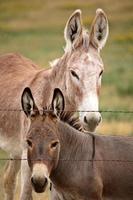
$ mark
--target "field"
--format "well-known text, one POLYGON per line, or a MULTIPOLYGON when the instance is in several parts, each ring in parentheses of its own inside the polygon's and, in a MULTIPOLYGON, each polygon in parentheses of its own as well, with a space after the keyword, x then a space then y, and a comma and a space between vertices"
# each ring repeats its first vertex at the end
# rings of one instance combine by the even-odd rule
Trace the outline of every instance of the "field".
MULTIPOLYGON (((102 8, 107 14, 109 20, 110 32, 108 41, 101 53, 105 66, 105 70, 102 82, 102 88, 100 96, 100 110, 116 110, 133 111, 133 36, 133 0, 123 0, 119 1, 113 0, 73 0, 75 1, 67 0, 56 0, 52 1, 44 0, 25 0, 21 1, 15 0, 0 0, 0 54, 11 52, 18 52, 31 59, 36 63, 42 66, 49 67, 49 61, 61 56, 63 53, 63 46, 65 46, 63 35, 64 27, 67 20, 70 15, 75 9, 79 8, 82 10, 84 26, 89 29, 97 8, 102 8)), ((124 134, 133 135, 133 113, 102 113, 103 121, 96 132, 106 134, 117 134, 126 135, 124 134)), ((36 200, 47 200, 46 194, 41 195, 36 195, 36 200)), ((2 177, 3 171, 4 161, 0 161, 0 175, 2 177)), ((1 188, 0 193, 0 200, 3 200, 3 191, 1 188)), ((0 154, 0 158, 7 156, 1 150, 0 154)), ((2 189, 2 178, 0 179, 0 186, 2 189)), ((18 199, 18 192, 16 192, 16 200, 18 199)))

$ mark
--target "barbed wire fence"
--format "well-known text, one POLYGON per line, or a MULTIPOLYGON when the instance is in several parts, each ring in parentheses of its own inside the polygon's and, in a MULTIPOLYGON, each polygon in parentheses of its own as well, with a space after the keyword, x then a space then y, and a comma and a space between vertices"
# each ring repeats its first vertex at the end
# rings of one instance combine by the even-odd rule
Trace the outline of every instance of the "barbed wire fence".
MULTIPOLYGON (((109 162, 124 163, 133 164, 133 160, 129 160, 113 159, 101 159, 103 160, 97 159, 90 159, 86 160, 82 159, 83 160, 66 159, 60 159, 60 161, 69 162, 85 162, 83 161, 90 162, 109 162)), ((65 112, 78 112, 76 113, 83 112, 94 112, 107 113, 122 114, 126 114, 133 115, 133 110, 101 110, 95 111, 97 110, 65 110, 65 112)), ((2 157, 4 158, 0 158, 0 161, 26 161, 29 159, 25 158, 10 158, 2 157)), ((0 109, 0 112, 23 112, 23 109, 0 109)), ((50 111, 46 109, 45 109, 39 111, 48 112, 50 111)), ((133 138, 133 136, 127 136, 132 138, 133 138)), ((38 160, 32 160, 35 161, 40 161, 38 160)), ((46 160, 45 158, 44 160, 46 160)))
MULTIPOLYGON (((110 112, 108 113, 121 113, 125 114, 125 113, 129 114, 133 114, 133 110, 97 110, 99 111, 93 110, 64 110, 62 111, 69 112, 95 112, 106 113, 110 112)), ((21 109, 0 109, 0 112, 6 112, 4 111, 11 112, 23 112, 23 110, 21 109)), ((43 109, 38 111, 49 112, 49 110, 47 109, 43 109)))

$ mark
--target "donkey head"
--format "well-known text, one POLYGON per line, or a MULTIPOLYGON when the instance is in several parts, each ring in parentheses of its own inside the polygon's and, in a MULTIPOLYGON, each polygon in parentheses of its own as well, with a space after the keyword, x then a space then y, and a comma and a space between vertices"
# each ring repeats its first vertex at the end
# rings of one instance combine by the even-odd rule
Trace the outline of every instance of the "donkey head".
POLYGON ((62 94, 60 90, 55 88, 52 103, 52 110, 54 110, 54 112, 50 110, 51 111, 44 112, 43 114, 39 114, 39 111, 35 103, 31 92, 29 88, 25 88, 25 89, 22 95, 22 107, 27 117, 31 119, 31 123, 29 131, 27 135, 28 155, 28 163, 30 168, 32 172, 31 181, 33 187, 35 191, 39 193, 44 192, 48 183, 49 176, 56 167, 58 163, 60 150, 60 144, 58 136, 57 125, 56 127, 57 121, 57 115, 60 115, 60 110, 64 110, 64 99, 62 94))
POLYGON ((101 9, 97 9, 95 18, 91 26, 91 29, 89 35, 82 25, 81 14, 81 10, 76 10, 70 17, 66 25, 64 33, 65 38, 66 42, 65 53, 64 57, 56 62, 57 66, 61 64, 63 65, 61 73, 58 71, 60 73, 60 77, 64 77, 63 81, 64 81, 62 85, 65 86, 65 94, 69 103, 69 104, 73 104, 73 108, 79 110, 79 115, 85 129, 93 132, 101 120, 101 115, 98 111, 99 107, 99 101, 98 101, 101 84, 101 79, 103 71, 103 64, 102 60, 100 56, 100 51, 105 44, 108 36, 108 22, 107 18, 105 14, 101 9), (64 75, 63 73, 64 68, 64 75))

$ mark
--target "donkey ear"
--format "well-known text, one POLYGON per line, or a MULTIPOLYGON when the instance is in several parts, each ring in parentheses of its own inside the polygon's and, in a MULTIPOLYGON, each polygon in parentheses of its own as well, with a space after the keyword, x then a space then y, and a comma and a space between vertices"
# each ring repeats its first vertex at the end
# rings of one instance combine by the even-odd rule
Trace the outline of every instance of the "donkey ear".
POLYGON ((64 36, 66 41, 66 46, 65 50, 68 51, 73 47, 79 46, 78 45, 80 42, 82 38, 82 29, 81 14, 81 10, 76 10, 70 17, 67 22, 64 32, 64 36))
POLYGON ((97 9, 96 11, 96 15, 93 22, 91 27, 90 38, 90 44, 92 44, 95 48, 99 50, 103 48, 105 44, 108 37, 109 29, 107 17, 103 10, 101 9, 97 9))
POLYGON ((64 101, 64 97, 62 93, 59 88, 55 88, 52 101, 52 109, 53 109, 55 114, 58 116, 59 116, 64 109, 65 104, 64 101))
POLYGON ((30 88, 26 87, 23 92, 21 98, 21 102, 22 108, 25 113, 27 117, 30 117, 36 114, 37 111, 38 113, 38 110, 36 106, 31 92, 30 88))

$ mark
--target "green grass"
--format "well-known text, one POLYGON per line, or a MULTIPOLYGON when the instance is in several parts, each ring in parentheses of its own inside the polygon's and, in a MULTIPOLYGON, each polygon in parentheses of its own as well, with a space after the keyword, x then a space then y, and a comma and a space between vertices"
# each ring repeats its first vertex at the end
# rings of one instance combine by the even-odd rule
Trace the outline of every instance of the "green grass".
MULTIPOLYGON (((113 0, 100 0, 90 1, 86 0, 82 1, 76 0, 72 2, 71 0, 57 0, 53 1, 43 0, 25 0, 21 1, 15 0, 0 0, 0 54, 11 52, 18 52, 31 59, 36 63, 42 66, 48 66, 49 61, 61 56, 63 53, 63 46, 65 46, 63 35, 64 28, 67 20, 70 15, 74 10, 79 8, 82 9, 83 19, 84 25, 89 28, 95 14, 96 9, 100 7, 104 9, 107 14, 109 19, 110 31, 109 38, 107 43, 101 54, 105 65, 105 71, 103 76, 101 93, 100 98, 100 106, 101 110, 133 110, 133 0, 123 0, 119 1, 113 0)), ((103 118, 103 122, 98 131, 104 133, 109 132, 113 134, 133 134, 133 128, 132 124, 133 120, 133 114, 124 114, 102 113, 103 118)), ((3 176, 3 171, 4 161, 0 161, 0 175, 3 176)), ((0 200, 3 200, 3 191, 1 188, 0 195, 0 200)), ((36 199, 47 199, 44 195, 43 197, 36 196, 36 199)), ((6 156, 0 150, 0 158, 6 156)), ((0 184, 2 189, 2 178, 0 184)), ((18 191, 16 199, 18 199, 18 191)))

